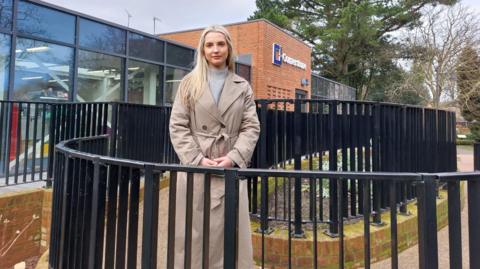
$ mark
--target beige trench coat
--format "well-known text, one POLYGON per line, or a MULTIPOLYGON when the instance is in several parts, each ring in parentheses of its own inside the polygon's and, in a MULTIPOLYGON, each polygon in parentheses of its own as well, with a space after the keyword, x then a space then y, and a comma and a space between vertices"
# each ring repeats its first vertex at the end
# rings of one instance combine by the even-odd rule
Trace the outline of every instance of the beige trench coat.
MULTIPOLYGON (((181 88, 185 85, 181 82, 173 105, 170 121, 170 138, 177 154, 182 164, 198 165, 204 156, 212 159, 227 155, 237 166, 244 168, 248 166, 258 139, 260 129, 252 89, 246 80, 233 73, 229 72, 217 106, 209 89, 204 89, 203 94, 191 109, 183 105, 180 99, 181 88)), ((216 269, 223 269, 224 201, 224 182, 222 177, 212 177, 211 190, 209 268, 216 269)), ((247 189, 246 182, 242 181, 240 185, 239 202, 238 269, 253 269, 253 259, 247 189)), ((203 200, 204 176, 201 174, 195 174, 194 181, 192 244, 192 268, 202 268, 203 200)), ((179 173, 177 185, 175 252, 175 268, 184 268, 184 256, 186 192, 186 173, 179 173)))

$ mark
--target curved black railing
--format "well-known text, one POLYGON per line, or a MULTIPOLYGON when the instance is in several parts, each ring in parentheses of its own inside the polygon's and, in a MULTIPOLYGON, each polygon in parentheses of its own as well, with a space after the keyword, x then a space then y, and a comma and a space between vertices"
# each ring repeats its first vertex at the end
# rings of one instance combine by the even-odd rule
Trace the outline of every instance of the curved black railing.
MULTIPOLYGON (((347 201, 342 196, 344 184, 350 180, 355 180, 362 186, 363 198, 360 202, 363 206, 364 252, 363 262, 368 269, 371 261, 370 229, 373 194, 371 190, 377 184, 383 184, 389 193, 391 267, 398 268, 397 193, 403 183, 414 183, 417 197, 420 268, 438 268, 436 228, 436 183, 439 179, 448 183, 449 224, 460 223, 460 180, 468 180, 469 201, 470 253, 480 248, 480 234, 475 231, 480 223, 480 209, 478 200, 480 196, 480 173, 444 173, 432 174, 385 172, 311 171, 267 169, 226 169, 182 166, 174 164, 160 164, 109 157, 108 136, 74 139, 60 143, 56 148, 55 157, 50 264, 51 268, 100 268, 129 267, 155 268, 161 264, 173 269, 175 256, 174 245, 183 243, 174 241, 175 226, 176 199, 184 199, 177 196, 177 172, 187 172, 187 192, 185 197, 187 205, 184 221, 186 225, 184 230, 185 244, 190 245, 192 236, 193 186, 200 183, 192 173, 203 173, 204 208, 209 208, 210 192, 209 182, 212 175, 221 175, 225 177, 225 201, 224 268, 234 268, 236 260, 236 242, 239 178, 283 178, 290 187, 299 178, 303 178, 315 187, 323 178, 335 183, 338 191, 336 220, 332 220, 338 231, 338 266, 342 267, 353 258, 345 255, 344 215, 343 206, 347 201), (167 194, 159 191, 163 177, 166 173, 170 177, 167 204, 160 204, 160 197, 167 194), (168 215, 168 222, 163 224, 159 214, 168 215), (158 253, 161 244, 166 244, 166 251, 158 253), (164 232, 158 226, 164 226, 164 232), (141 183, 145 185, 142 192, 141 183)), ((449 225, 450 263, 452 268, 461 268, 461 225, 449 225)), ((295 190, 287 188, 288 220, 288 253, 293 253, 293 237, 299 233, 293 225, 297 212, 292 206, 292 197, 295 190)), ((311 264, 305 266, 316 269, 319 261, 317 226, 319 222, 316 207, 318 197, 314 196, 312 222, 313 230, 311 264)), ((304 268, 292 262, 292 255, 288 255, 288 261, 268 261, 277 265, 292 268, 304 268)), ((208 252, 209 240, 203 240, 202 263, 208 269, 208 252)), ((265 266, 265 253, 268 248, 262 236, 259 258, 261 267, 265 266)), ((192 253, 189 246, 183 255, 186 268, 190 268, 192 253)), ((204 214, 203 234, 209 234, 209 209, 204 214)), ((472 253, 469 260, 472 265, 479 265, 480 260, 472 253)), ((268 223, 268 214, 261 212, 261 223, 268 223)), ((475 147, 475 156, 480 155, 480 144, 475 147)), ((475 158, 476 169, 480 168, 480 159, 475 158)), ((263 236, 268 231, 260 230, 263 236)))

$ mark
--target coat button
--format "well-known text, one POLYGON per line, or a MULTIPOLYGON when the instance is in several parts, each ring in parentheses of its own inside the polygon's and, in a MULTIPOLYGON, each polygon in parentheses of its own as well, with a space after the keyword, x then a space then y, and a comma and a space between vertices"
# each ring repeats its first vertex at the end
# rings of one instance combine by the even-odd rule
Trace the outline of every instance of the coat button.
POLYGON ((205 125, 203 125, 202 128, 203 130, 207 130, 207 126, 205 125))

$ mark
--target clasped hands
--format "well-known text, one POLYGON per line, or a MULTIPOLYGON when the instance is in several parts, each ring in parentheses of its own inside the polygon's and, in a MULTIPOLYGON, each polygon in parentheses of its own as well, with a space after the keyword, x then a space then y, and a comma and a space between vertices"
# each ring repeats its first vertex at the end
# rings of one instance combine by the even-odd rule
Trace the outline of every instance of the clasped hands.
POLYGON ((200 163, 201 166, 211 166, 220 167, 229 168, 233 167, 233 163, 231 159, 229 158, 230 157, 225 156, 221 157, 213 159, 213 160, 206 157, 203 158, 200 163))

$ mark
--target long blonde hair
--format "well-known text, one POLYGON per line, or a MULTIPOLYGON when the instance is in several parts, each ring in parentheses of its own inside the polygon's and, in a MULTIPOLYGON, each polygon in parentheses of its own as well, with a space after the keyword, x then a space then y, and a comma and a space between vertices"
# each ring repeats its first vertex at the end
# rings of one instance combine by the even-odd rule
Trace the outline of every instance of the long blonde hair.
POLYGON ((218 25, 213 25, 206 28, 202 33, 197 48, 195 65, 192 71, 187 75, 183 81, 184 85, 182 85, 180 95, 181 93, 182 101, 185 105, 192 105, 199 99, 207 85, 208 64, 204 52, 205 38, 208 33, 213 32, 217 32, 223 34, 225 37, 228 48, 228 55, 226 61, 229 71, 234 71, 234 57, 232 41, 230 34, 225 27, 218 25))

